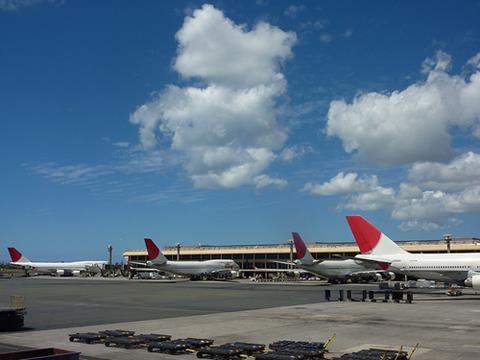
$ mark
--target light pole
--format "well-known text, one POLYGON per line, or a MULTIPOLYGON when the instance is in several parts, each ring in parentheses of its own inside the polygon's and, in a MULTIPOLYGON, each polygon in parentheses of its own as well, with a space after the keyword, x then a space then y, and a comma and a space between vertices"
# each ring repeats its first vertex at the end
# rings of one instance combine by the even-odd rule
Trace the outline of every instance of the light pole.
POLYGON ((176 243, 177 257, 177 261, 181 260, 180 259, 180 250, 181 246, 180 243, 176 243))
POLYGON ((443 235, 443 239, 447 244, 447 253, 450 253, 451 251, 451 241, 453 237, 452 234, 445 234, 443 235))
POLYGON ((110 243, 107 248, 109 255, 109 259, 108 263, 111 267, 112 263, 112 257, 113 247, 110 243))

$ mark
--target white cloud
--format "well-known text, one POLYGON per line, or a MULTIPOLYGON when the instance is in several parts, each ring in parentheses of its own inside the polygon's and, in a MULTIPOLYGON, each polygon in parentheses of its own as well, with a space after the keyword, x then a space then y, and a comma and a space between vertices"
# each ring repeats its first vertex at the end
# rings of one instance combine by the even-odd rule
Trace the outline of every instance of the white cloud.
POLYGON ((311 146, 303 145, 292 145, 294 146, 287 147, 282 150, 280 154, 280 159, 287 162, 291 162, 292 161, 300 158, 304 156, 305 154, 313 152, 313 148, 311 146))
POLYGON ((442 223, 438 223, 430 221, 408 220, 410 221, 403 222, 398 226, 401 230, 406 232, 419 230, 424 231, 434 231, 454 226, 461 225, 462 221, 456 218, 450 218, 442 223))
POLYGON ((346 38, 350 38, 352 36, 353 32, 353 30, 349 29, 347 29, 344 33, 344 37, 346 38))
POLYGON ((422 73, 428 76, 432 72, 445 72, 451 69, 451 65, 452 59, 450 55, 442 51, 438 51, 433 58, 426 58, 422 64, 422 73))
POLYGON ((288 183, 286 180, 278 178, 273 178, 267 175, 263 174, 256 177, 255 176, 254 182, 257 189, 260 189, 269 186, 274 186, 280 189, 286 187, 288 183))
MULTIPOLYGON (((450 56, 439 51, 434 59, 427 59, 424 63, 423 68, 427 75, 426 80, 412 85, 403 90, 385 94, 374 92, 358 95, 350 105, 343 100, 332 101, 327 116, 327 135, 341 138, 345 152, 356 153, 361 159, 380 164, 405 164, 420 161, 445 161, 451 157, 450 140, 450 129, 455 126, 472 129, 472 133, 480 133, 480 71, 476 71, 465 77, 458 75, 450 75, 446 72, 450 66, 450 56)), ((468 62, 475 63, 476 56, 468 62)))
POLYGON ((270 84, 283 77, 279 70, 281 63, 293 55, 291 49, 296 40, 296 34, 289 32, 285 32, 276 27, 264 22, 259 22, 250 32, 245 25, 237 25, 224 16, 222 12, 210 5, 205 5, 200 9, 195 10, 192 16, 186 17, 182 27, 175 36, 179 44, 177 57, 174 62, 174 69, 185 77, 191 77, 200 78, 211 84, 239 87, 249 87, 261 84, 270 84))
POLYGON ((397 201, 392 212, 392 217, 399 220, 418 219, 432 219, 445 217, 451 214, 467 213, 480 211, 480 186, 476 185, 462 191, 450 193, 450 192, 427 190, 423 191, 420 197, 416 197, 409 199, 405 199, 397 201))
POLYGON ((213 148, 196 154, 203 159, 198 159, 194 156, 191 161, 187 164, 187 168, 196 187, 203 188, 214 188, 218 187, 233 188, 254 182, 254 178, 266 168, 274 160, 274 154, 267 149, 261 148, 239 149, 233 149, 229 147, 221 148, 213 148))
POLYGON ((382 209, 389 208, 395 204, 395 190, 389 187, 385 187, 377 185, 373 188, 350 197, 348 201, 344 206, 340 206, 340 208, 344 208, 352 210, 362 210, 369 211, 382 209))
POLYGON ((344 208, 352 210, 375 210, 389 207, 395 202, 395 189, 384 187, 379 185, 377 175, 359 177, 357 173, 348 173, 340 172, 328 181, 321 184, 310 182, 304 186, 303 191, 307 191, 313 194, 326 196, 339 195, 348 195, 348 200, 345 204, 339 205, 339 208, 344 208))
POLYGON ((141 149, 132 147, 126 148, 121 148, 115 152, 115 161, 109 164, 98 164, 94 165, 84 164, 77 164, 63 165, 53 162, 49 162, 37 164, 23 164, 29 169, 46 179, 52 182, 63 184, 82 185, 97 183, 111 184, 108 178, 121 174, 128 175, 152 173, 163 173, 167 167, 175 163, 176 159, 158 150, 146 152, 141 149))
POLYGON ((321 184, 309 182, 304 186, 303 191, 307 191, 313 194, 326 196, 350 194, 355 192, 368 191, 373 189, 378 186, 378 180, 376 176, 372 176, 370 177, 366 176, 359 178, 357 173, 348 173, 340 172, 328 181, 321 184))
POLYGON ((63 166, 52 162, 35 165, 31 169, 41 176, 53 182, 64 184, 85 184, 101 176, 112 174, 112 169, 104 165, 88 165, 84 164, 68 165, 63 166))
POLYGON ((460 214, 480 212, 480 179, 478 171, 480 163, 480 155, 469 151, 446 164, 436 163, 416 163, 409 169, 409 182, 401 182, 397 188, 381 186, 376 175, 358 177, 358 173, 347 173, 341 172, 327 182, 321 184, 307 183, 303 189, 317 195, 343 195, 342 201, 337 207, 341 209, 362 210, 367 211, 383 209, 390 211, 393 219, 401 221, 400 228, 405 231, 410 231, 415 229, 429 231, 460 224, 460 220, 456 217, 460 214))
POLYGON ((480 68, 480 53, 477 53, 475 56, 468 60, 467 65, 468 66, 472 66, 474 68, 480 68))
POLYGON ((280 70, 282 63, 292 55, 291 49, 296 40, 296 35, 262 22, 250 30, 244 25, 236 25, 220 11, 210 5, 204 5, 201 9, 195 10, 192 16, 187 16, 176 37, 179 44, 177 57, 174 62, 174 69, 186 78, 195 78, 204 81, 206 85, 185 87, 167 86, 163 92, 155 95, 151 101, 139 107, 130 117, 131 122, 138 125, 141 144, 147 149, 154 149, 157 143, 157 134, 171 141, 171 149, 185 155, 184 167, 196 187, 211 188, 219 187, 232 188, 247 184, 255 185, 254 179, 263 173, 276 158, 287 137, 286 133, 275 119, 276 98, 286 91, 286 81, 280 70))
POLYGON ((425 188, 429 188, 435 190, 459 190, 464 189, 474 184, 480 185, 480 155, 473 152, 467 152, 447 164, 428 162, 414 164, 409 171, 409 176, 410 180, 421 185, 425 188))

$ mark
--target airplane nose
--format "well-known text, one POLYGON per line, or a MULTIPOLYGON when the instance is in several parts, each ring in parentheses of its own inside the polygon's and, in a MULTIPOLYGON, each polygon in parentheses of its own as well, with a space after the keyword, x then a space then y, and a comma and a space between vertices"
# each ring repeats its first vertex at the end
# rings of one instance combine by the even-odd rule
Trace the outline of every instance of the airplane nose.
POLYGON ((231 262, 230 262, 226 264, 226 268, 234 270, 239 270, 239 268, 240 268, 238 264, 233 261, 231 262))

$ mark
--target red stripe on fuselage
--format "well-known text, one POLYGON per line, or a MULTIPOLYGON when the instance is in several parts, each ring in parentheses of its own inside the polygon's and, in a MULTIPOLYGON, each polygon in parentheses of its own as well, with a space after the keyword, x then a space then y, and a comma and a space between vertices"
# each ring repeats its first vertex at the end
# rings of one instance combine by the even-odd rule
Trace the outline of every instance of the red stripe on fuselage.
POLYGON ((383 270, 387 270, 390 266, 390 264, 385 262, 377 262, 377 263, 380 267, 383 270))

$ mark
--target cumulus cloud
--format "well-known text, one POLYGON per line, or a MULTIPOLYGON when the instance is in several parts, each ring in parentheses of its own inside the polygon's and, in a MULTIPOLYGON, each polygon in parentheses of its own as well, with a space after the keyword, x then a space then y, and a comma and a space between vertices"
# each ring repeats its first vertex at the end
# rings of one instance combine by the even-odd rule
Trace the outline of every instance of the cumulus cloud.
POLYGON ((430 231, 456 225, 462 222, 456 217, 460 214, 480 212, 480 155, 473 152, 468 152, 459 156, 447 164, 428 162, 414 164, 409 170, 408 182, 401 182, 397 188, 381 186, 376 175, 366 175, 360 176, 356 173, 339 173, 328 181, 319 184, 311 182, 307 183, 302 189, 316 195, 326 196, 339 195, 343 196, 342 202, 338 205, 338 209, 361 210, 367 211, 383 209, 389 210, 393 219, 401 221, 399 228, 405 231, 419 230, 430 231))
POLYGON ((343 208, 353 210, 375 210, 389 207, 395 202, 395 189, 388 187, 384 187, 379 184, 377 176, 373 175, 359 177, 357 173, 348 173, 340 172, 328 181, 321 184, 310 182, 307 183, 302 190, 317 195, 327 196, 338 195, 348 195, 348 200, 344 204, 340 204, 338 208, 343 208))
POLYGON ((151 101, 139 107, 130 117, 131 122, 139 126, 140 141, 145 149, 154 149, 160 135, 169 140, 171 149, 185 155, 186 160, 184 166, 195 186, 205 188, 225 187, 231 188, 247 184, 256 185, 255 178, 261 175, 276 158, 287 137, 285 130, 279 125, 275 117, 276 99, 285 92, 287 83, 281 71, 282 63, 292 56, 292 47, 296 40, 296 35, 263 22, 258 23, 251 31, 246 25, 237 25, 224 16, 222 12, 210 5, 205 5, 185 18, 184 24, 175 36, 179 44, 173 68, 186 79, 202 80, 203 85, 182 87, 170 85, 153 97, 151 101))
POLYGON ((394 205, 396 200, 395 195, 395 190, 390 187, 384 187, 378 185, 366 191, 358 193, 357 195, 351 196, 349 200, 343 207, 344 208, 352 210, 362 210, 369 211, 382 209, 389 208, 394 205))
POLYGON ((422 67, 426 79, 401 90, 385 93, 372 92, 359 95, 351 103, 341 100, 331 102, 328 113, 326 133, 330 136, 338 136, 342 141, 344 150, 349 153, 354 153, 363 160, 385 165, 406 164, 421 161, 448 161, 452 153, 450 146, 451 139, 450 132, 451 128, 456 127, 471 129, 473 134, 480 134, 480 71, 478 67, 480 56, 477 55, 467 62, 475 69, 466 76, 449 74, 451 59, 449 55, 439 51, 434 58, 425 60, 422 67))
POLYGON ((197 77, 210 83, 232 87, 249 87, 261 84, 271 85, 275 80, 284 78, 279 69, 282 62, 292 56, 292 47, 296 39, 296 34, 282 31, 283 30, 264 22, 259 22, 250 32, 245 25, 237 25, 224 16, 222 12, 210 5, 204 5, 201 9, 195 10, 192 16, 186 17, 182 27, 175 36, 179 44, 177 57, 174 62, 174 69, 184 77, 197 77))
POLYGON ((282 150, 280 154, 280 159, 287 162, 290 162, 296 159, 298 159, 302 157, 308 153, 310 153, 314 151, 312 147, 308 145, 292 145, 294 146, 287 147, 282 150))
POLYGON ((312 194, 328 196, 333 195, 341 195, 370 190, 378 186, 378 180, 376 176, 366 176, 359 178, 358 173, 348 173, 340 172, 328 181, 321 184, 309 182, 304 186, 303 190, 312 193, 312 194))
POLYGON ((429 188, 435 190, 461 190, 466 188, 475 184, 480 185, 480 155, 473 152, 468 152, 458 157, 449 163, 445 164, 431 162, 417 163, 412 166, 409 171, 409 176, 410 180, 421 185, 425 188, 429 188))
POLYGON ((398 226, 401 230, 406 232, 419 230, 424 231, 434 231, 454 226, 459 225, 463 222, 459 219, 455 218, 449 218, 443 223, 437 223, 429 221, 410 220, 402 223, 398 226))
POLYGON ((254 182, 257 189, 260 189, 269 186, 274 186, 281 189, 282 188, 286 187, 288 183, 286 180, 278 178, 273 178, 267 175, 263 174, 258 176, 254 178, 254 182))

